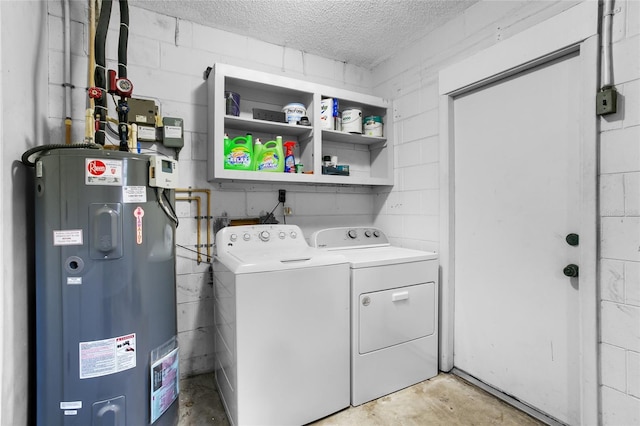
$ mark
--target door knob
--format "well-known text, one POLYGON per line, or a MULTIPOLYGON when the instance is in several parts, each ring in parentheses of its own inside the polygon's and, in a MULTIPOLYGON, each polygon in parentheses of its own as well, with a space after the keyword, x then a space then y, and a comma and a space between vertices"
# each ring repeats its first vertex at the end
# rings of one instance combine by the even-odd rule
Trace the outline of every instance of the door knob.
POLYGON ((577 246, 579 243, 579 235, 574 233, 571 233, 567 235, 565 239, 568 244, 572 246, 577 246))
POLYGON ((577 265, 573 264, 568 264, 563 270, 564 275, 568 277, 578 277, 579 275, 579 268, 577 265))

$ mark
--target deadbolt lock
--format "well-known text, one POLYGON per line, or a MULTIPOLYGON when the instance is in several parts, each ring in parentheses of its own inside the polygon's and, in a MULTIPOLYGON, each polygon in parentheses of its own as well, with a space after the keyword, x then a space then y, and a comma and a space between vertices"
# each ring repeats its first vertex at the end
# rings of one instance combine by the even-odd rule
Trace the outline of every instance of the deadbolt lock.
POLYGON ((570 277, 578 277, 579 275, 579 268, 577 265, 573 264, 569 264, 564 268, 563 272, 565 276, 570 277))
POLYGON ((572 246, 577 246, 579 243, 579 235, 574 233, 571 233, 567 235, 565 239, 568 244, 572 246))

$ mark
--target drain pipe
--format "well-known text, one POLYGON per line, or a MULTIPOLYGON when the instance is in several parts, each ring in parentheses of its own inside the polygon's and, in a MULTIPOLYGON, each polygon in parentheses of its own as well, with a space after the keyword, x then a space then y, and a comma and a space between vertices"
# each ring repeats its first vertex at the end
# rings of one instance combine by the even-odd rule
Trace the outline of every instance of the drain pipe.
POLYGON ((72 135, 71 100, 72 97, 71 92, 72 87, 71 80, 71 40, 70 33, 71 29, 70 20, 70 11, 69 0, 64 0, 64 84, 65 110, 65 144, 71 144, 72 135))

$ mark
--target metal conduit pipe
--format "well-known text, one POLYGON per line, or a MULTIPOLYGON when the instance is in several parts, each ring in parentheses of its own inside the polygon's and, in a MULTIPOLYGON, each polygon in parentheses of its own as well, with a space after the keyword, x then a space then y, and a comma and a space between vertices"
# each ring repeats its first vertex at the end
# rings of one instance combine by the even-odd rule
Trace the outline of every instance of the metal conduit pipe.
POLYGON ((602 71, 603 71, 602 78, 602 89, 613 87, 612 60, 612 23, 614 12, 614 0, 605 0, 603 12, 603 19, 602 36, 603 40, 602 63, 603 64, 602 71))
MULTIPOLYGON (((197 253, 197 262, 199 265, 202 261, 201 252, 200 254, 201 240, 200 223, 201 215, 201 198, 198 196, 190 196, 188 197, 176 197, 176 201, 196 201, 197 209, 197 217, 196 215, 197 223, 197 241, 196 245, 197 253)), ((209 248, 207 245, 207 252, 208 262, 210 262, 209 255, 209 248)))
MULTIPOLYGON (((206 248, 207 258, 207 262, 211 262, 211 249, 212 245, 211 228, 211 222, 212 218, 211 213, 211 190, 207 189, 180 188, 175 190, 176 193, 186 193, 190 195, 193 193, 202 193, 206 194, 207 203, 206 210, 206 215, 207 239, 206 248)), ((198 231, 199 233, 199 226, 198 231)))
POLYGON ((65 117, 64 121, 65 125, 65 144, 71 144, 72 134, 71 103, 71 90, 72 86, 71 81, 71 40, 70 33, 71 29, 69 0, 64 0, 64 80, 64 91, 65 117))

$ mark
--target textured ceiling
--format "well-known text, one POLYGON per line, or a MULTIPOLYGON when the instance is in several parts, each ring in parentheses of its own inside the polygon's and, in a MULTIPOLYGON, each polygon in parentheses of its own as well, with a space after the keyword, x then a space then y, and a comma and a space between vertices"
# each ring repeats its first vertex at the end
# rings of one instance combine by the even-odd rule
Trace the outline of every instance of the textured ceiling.
POLYGON ((312 54, 364 67, 370 69, 392 56, 397 51, 407 47, 431 31, 460 13, 479 0, 256 0, 182 0, 129 0, 130 4, 211 27, 296 49, 312 54))

